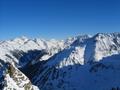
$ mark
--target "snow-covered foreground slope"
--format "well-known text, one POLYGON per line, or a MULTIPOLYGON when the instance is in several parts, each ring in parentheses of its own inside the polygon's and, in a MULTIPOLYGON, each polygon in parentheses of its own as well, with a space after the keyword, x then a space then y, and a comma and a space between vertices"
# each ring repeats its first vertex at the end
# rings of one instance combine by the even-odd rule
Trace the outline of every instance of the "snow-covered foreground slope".
POLYGON ((120 55, 114 55, 116 56, 111 56, 102 60, 102 61, 96 63, 89 65, 91 64, 82 65, 82 66, 78 64, 70 65, 69 66, 60 68, 54 67, 48 69, 40 75, 39 74, 39 78, 36 74, 36 80, 34 77, 34 83, 39 86, 42 90, 119 90, 120 89, 120 80, 119 75, 120 77, 120 55), (116 88, 117 89, 114 89, 112 88, 116 88))
POLYGON ((0 44, 0 64, 1 70, 0 79, 0 88, 7 89, 16 87, 17 90, 37 90, 38 88, 41 90, 119 90, 120 88, 120 77, 119 79, 120 73, 120 33, 112 33, 108 34, 102 33, 98 33, 92 37, 87 35, 79 36, 73 38, 69 38, 63 41, 52 40, 30 39, 24 37, 2 42, 0 44), (14 72, 12 76, 10 73, 14 70, 9 67, 5 65, 8 64, 13 67, 15 72, 14 72), (28 85, 30 89, 25 89, 28 85), (23 78, 21 80, 21 77, 25 77, 23 78))
POLYGON ((19 70, 13 65, 9 63, 4 63, 2 67, 1 65, 0 72, 1 70, 0 76, 1 74, 0 78, 1 82, 0 83, 0 90, 34 90, 34 87, 36 86, 33 86, 29 79, 19 70))

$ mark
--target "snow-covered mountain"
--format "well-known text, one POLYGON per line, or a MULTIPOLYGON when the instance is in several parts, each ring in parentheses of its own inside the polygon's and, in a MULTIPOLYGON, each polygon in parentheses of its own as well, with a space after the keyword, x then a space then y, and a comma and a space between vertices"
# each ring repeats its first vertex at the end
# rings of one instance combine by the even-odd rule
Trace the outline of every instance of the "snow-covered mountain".
POLYGON ((99 33, 93 36, 86 35, 82 35, 71 38, 69 38, 65 40, 57 40, 51 39, 53 40, 35 39, 29 39, 25 37, 17 38, 13 40, 5 41, 1 41, 0 44, 0 79, 0 86, 1 90, 9 90, 9 88, 14 88, 17 90, 120 90, 120 77, 119 79, 120 73, 120 33, 99 33))

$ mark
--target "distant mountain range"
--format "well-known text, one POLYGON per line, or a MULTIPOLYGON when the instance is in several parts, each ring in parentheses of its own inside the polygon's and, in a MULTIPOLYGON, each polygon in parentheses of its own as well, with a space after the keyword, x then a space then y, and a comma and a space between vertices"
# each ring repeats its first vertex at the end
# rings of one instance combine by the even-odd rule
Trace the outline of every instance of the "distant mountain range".
POLYGON ((29 39, 25 37, 22 37, 11 40, 3 41, 0 42, 0 90, 120 90, 120 33, 99 33, 93 36, 85 35, 83 35, 74 37, 66 39, 67 40, 58 40, 52 39, 53 40, 36 39, 29 39))

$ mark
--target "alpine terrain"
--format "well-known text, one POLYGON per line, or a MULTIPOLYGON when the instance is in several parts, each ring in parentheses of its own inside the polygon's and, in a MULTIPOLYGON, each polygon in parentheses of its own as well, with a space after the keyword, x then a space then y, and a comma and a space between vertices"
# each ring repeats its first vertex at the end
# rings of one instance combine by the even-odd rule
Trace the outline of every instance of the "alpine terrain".
POLYGON ((12 40, 0 41, 0 90, 120 90, 120 33, 99 33, 93 36, 85 35, 81 35, 63 40, 57 40, 53 39, 49 40, 34 38, 36 39, 29 39, 25 37, 16 38, 12 40))

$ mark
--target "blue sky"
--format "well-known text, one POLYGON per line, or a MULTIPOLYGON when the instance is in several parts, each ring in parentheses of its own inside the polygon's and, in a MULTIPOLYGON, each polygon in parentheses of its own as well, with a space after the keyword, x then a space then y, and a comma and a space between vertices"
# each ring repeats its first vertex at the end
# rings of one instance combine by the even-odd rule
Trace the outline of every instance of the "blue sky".
POLYGON ((48 39, 53 38, 62 39, 71 36, 73 36, 81 34, 94 34, 98 32, 119 32, 120 30, 120 0, 0 0, 0 39, 4 40, 5 39, 13 38, 22 36, 35 37, 39 37, 48 39))

